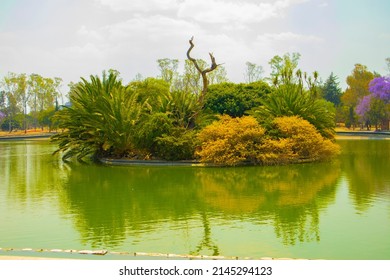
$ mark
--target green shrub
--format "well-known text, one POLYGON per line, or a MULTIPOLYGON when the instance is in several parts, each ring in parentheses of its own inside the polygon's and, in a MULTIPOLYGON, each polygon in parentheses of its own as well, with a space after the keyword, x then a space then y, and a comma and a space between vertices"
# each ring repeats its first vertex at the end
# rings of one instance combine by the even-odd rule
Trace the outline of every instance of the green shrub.
POLYGON ((169 134, 164 134, 161 136, 156 138, 156 155, 161 158, 167 160, 183 160, 194 159, 195 149, 197 145, 196 131, 182 128, 173 128, 169 134))

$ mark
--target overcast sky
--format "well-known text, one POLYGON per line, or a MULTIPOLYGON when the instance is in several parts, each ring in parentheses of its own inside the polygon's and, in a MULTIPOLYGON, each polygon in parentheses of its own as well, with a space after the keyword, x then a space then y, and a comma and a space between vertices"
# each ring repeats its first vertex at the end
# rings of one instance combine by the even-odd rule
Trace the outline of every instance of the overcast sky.
POLYGON ((269 75, 269 60, 275 55, 282 55, 287 52, 298 52, 302 55, 299 66, 304 71, 310 72, 317 70, 324 81, 333 72, 338 76, 342 86, 345 87, 345 79, 352 71, 356 63, 364 64, 372 71, 386 74, 385 59, 390 56, 390 0, 384 0, 171 0, 0 0, 0 78, 8 72, 32 74, 36 73, 46 77, 62 77, 65 84, 79 81, 81 77, 87 77, 91 74, 101 74, 102 70, 113 68, 119 71, 126 82, 132 80, 138 72, 144 77, 158 75, 157 58, 176 58, 183 62, 189 45, 188 41, 193 35, 195 46, 192 55, 208 61, 208 52, 213 52, 218 63, 223 63, 232 82, 244 82, 245 63, 249 61, 263 66, 269 75))

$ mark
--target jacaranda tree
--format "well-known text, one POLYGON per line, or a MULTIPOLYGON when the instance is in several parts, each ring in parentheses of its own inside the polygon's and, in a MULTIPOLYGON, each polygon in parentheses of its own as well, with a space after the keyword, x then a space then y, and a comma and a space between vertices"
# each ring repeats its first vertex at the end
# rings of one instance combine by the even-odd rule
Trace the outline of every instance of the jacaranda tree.
POLYGON ((390 77, 377 77, 372 80, 369 85, 369 90, 371 94, 365 96, 361 99, 356 108, 356 113, 360 116, 360 120, 369 127, 371 125, 375 125, 376 129, 378 129, 378 125, 381 125, 382 130, 389 130, 390 103, 390 77))

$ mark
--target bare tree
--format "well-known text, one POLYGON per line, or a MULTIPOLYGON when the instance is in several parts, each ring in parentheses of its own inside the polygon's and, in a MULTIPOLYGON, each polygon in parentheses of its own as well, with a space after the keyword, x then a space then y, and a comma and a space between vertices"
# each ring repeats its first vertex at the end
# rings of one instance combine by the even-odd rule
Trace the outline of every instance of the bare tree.
POLYGON ((191 52, 195 45, 194 45, 193 41, 194 37, 193 37, 189 40, 190 46, 190 47, 187 52, 187 58, 192 62, 199 73, 201 74, 203 82, 203 87, 198 99, 199 103, 203 106, 205 97, 209 83, 207 76, 208 73, 211 72, 217 68, 220 64, 217 64, 215 58, 212 53, 209 53, 209 54, 211 61, 211 65, 209 68, 203 69, 200 67, 196 59, 192 57, 191 56, 191 52))

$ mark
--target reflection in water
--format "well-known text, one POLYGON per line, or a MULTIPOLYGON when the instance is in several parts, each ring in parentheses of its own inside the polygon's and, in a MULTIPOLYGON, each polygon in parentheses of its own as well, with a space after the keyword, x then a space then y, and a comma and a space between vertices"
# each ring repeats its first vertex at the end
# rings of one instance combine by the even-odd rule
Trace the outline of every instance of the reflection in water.
POLYGON ((318 165, 299 165, 290 167, 250 168, 181 168, 113 167, 77 165, 72 166, 66 186, 62 192, 61 199, 64 211, 71 211, 76 219, 77 228, 81 232, 84 242, 93 241, 93 247, 109 247, 116 246, 125 239, 125 235, 138 236, 145 232, 158 230, 161 224, 168 220, 177 221, 196 216, 202 216, 203 239, 193 252, 199 253, 204 249, 211 250, 213 255, 219 251, 215 241, 211 240, 212 225, 209 220, 209 216, 219 217, 223 215, 225 219, 235 219, 241 216, 255 223, 272 219, 277 236, 281 238, 285 244, 294 244, 298 240, 302 242, 321 239, 318 228, 318 215, 320 210, 328 205, 334 197, 336 183, 340 173, 339 164, 325 163, 318 165))
POLYGON ((388 169, 390 156, 390 141, 382 140, 357 140, 355 141, 339 141, 342 148, 343 169, 349 182, 349 190, 351 198, 354 200, 354 204, 357 210, 362 213, 372 206, 374 201, 377 199, 386 198, 390 197, 390 173, 388 169))
POLYGON ((289 166, 253 168, 246 167, 233 169, 204 169, 199 172, 201 187, 198 193, 202 200, 215 209, 237 216, 255 217, 260 222, 272 219, 277 236, 281 238, 285 244, 295 244, 296 240, 303 241, 319 240, 318 219, 319 210, 326 207, 334 198, 336 185, 340 172, 339 163, 330 163, 299 165, 289 166))
POLYGON ((18 141, 14 142, 1 143, 0 148, 0 176, 2 184, 7 187, 8 196, 16 200, 15 206, 25 206, 29 200, 38 201, 45 201, 49 197, 57 196, 57 190, 61 187, 63 182, 68 177, 63 173, 64 164, 51 156, 54 147, 45 143, 43 146, 41 141, 18 141))
MULTIPOLYGON (((112 167, 96 165, 84 165, 76 163, 64 164, 59 158, 50 155, 56 147, 42 141, 22 141, 18 142, 0 142, 0 209, 5 215, 0 216, 0 239, 13 243, 23 239, 22 244, 33 243, 35 236, 45 234, 40 240, 57 239, 60 247, 65 246, 127 251, 139 249, 146 251, 216 255, 223 254, 233 248, 235 254, 243 256, 249 250, 259 258, 266 252, 274 252, 278 246, 278 257, 287 256, 291 249, 309 245, 314 249, 332 234, 322 230, 324 215, 337 201, 342 178, 347 178, 349 195, 355 207, 361 214, 380 201, 389 203, 390 191, 390 175, 386 168, 390 152, 389 141, 339 141, 344 151, 337 161, 324 163, 265 167, 208 168, 176 167, 112 167), (18 225, 12 220, 14 216, 23 217, 23 223, 28 225, 31 220, 29 235, 20 232, 24 225, 18 225), (35 213, 48 213, 43 220, 50 219, 50 225, 43 223, 36 224, 39 220, 31 216, 35 213), (59 231, 67 227, 69 221, 72 227, 67 233, 59 231)), ((389 216, 381 225, 385 229, 390 220, 389 216)), ((16 246, 13 244, 4 244, 0 246, 16 246)), ((349 201, 340 201, 346 205, 349 201)), ((296 256, 301 257, 299 251, 296 256)))
POLYGON ((197 246, 195 251, 191 251, 190 254, 193 255, 201 255, 205 250, 209 250, 213 253, 210 254, 213 256, 218 256, 219 254, 219 249, 217 245, 212 241, 211 234, 211 229, 209 220, 206 213, 202 212, 202 219, 204 231, 204 236, 199 245, 197 246))

